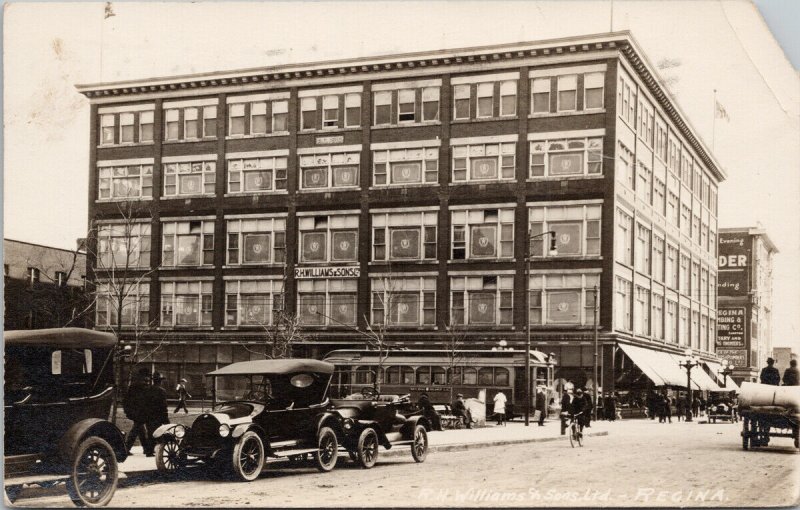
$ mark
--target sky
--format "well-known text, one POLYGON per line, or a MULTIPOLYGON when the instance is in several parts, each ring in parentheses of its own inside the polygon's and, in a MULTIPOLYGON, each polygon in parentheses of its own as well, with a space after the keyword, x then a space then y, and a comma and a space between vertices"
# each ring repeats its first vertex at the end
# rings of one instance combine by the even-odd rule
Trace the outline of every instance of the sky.
MULTIPOLYGON (((669 2, 592 0, 588 1, 400 2, 112 3, 114 16, 104 19, 104 3, 18 3, 4 5, 4 237, 68 248, 87 232, 89 105, 73 85, 110 81, 385 54, 547 39, 629 29, 653 64, 667 59, 680 64, 662 72, 672 81, 676 101, 729 176, 720 186, 719 227, 763 226, 780 251, 774 260, 774 345, 789 345, 800 351, 800 78, 754 5, 746 0, 674 0, 669 2), (713 120, 715 96, 729 114, 729 121, 713 120)), ((781 0, 758 0, 777 30, 795 34, 800 23, 797 5, 776 15, 769 8, 789 4, 781 0)))

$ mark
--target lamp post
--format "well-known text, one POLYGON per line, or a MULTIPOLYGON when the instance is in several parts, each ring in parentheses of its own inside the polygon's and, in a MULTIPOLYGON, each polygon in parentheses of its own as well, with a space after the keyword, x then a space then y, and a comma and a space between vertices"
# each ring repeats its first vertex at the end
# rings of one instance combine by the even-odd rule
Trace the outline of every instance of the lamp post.
POLYGON ((692 413, 691 409, 693 400, 693 396, 691 384, 691 369, 701 364, 700 361, 694 354, 691 348, 687 348, 684 353, 685 354, 683 362, 679 362, 679 366, 686 369, 687 373, 688 406, 689 410, 686 421, 691 423, 692 419, 692 413))
POLYGON ((593 402, 593 406, 592 419, 597 422, 598 392, 599 381, 598 374, 598 364, 599 320, 599 287, 595 284, 594 291, 594 367, 593 402))
POLYGON ((531 343, 530 295, 530 285, 531 265, 532 255, 530 245, 532 240, 546 235, 550 235, 550 241, 549 254, 553 256, 557 255, 556 238, 556 232, 550 231, 532 235, 529 230, 528 241, 528 260, 527 269, 528 307, 527 334, 525 358, 525 426, 529 426, 530 419, 531 399, 530 357, 531 343))
POLYGON ((728 360, 722 360, 722 368, 717 372, 722 375, 724 379, 723 378, 724 387, 727 388, 727 377, 733 373, 734 369, 734 364, 729 362, 728 360))

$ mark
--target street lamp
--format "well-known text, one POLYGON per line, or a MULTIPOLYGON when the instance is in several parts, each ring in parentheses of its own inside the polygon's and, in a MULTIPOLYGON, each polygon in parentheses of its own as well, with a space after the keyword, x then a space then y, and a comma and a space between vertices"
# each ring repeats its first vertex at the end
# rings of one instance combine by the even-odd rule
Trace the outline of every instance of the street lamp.
POLYGON ((531 382, 530 371, 531 329, 530 306, 530 287, 531 265, 532 255, 530 245, 532 240, 538 238, 548 235, 550 236, 549 255, 554 256, 558 255, 556 243, 556 231, 549 231, 533 235, 529 231, 528 240, 528 265, 527 269, 528 283, 528 308, 527 331, 527 335, 525 359, 525 426, 529 426, 531 406, 531 382))
POLYGON ((691 369, 701 364, 700 361, 694 354, 691 348, 687 348, 684 353, 684 362, 679 362, 679 366, 686 369, 687 373, 688 406, 689 410, 686 421, 691 423, 692 419, 692 413, 691 409, 693 398, 691 383, 691 369))
POLYGON ((733 373, 734 369, 734 364, 729 362, 728 360, 722 360, 722 368, 717 372, 722 375, 724 379, 724 387, 727 388, 727 377, 733 373))

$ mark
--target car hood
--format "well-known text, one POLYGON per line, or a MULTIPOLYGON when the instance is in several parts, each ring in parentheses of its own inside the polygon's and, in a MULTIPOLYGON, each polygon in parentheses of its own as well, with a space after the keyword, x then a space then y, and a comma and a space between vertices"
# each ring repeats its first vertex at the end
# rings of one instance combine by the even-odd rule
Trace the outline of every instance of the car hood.
POLYGON ((244 402, 229 402, 218 407, 211 413, 207 413, 218 420, 220 424, 235 425, 252 421, 252 417, 261 413, 264 409, 264 405, 256 403, 244 402))

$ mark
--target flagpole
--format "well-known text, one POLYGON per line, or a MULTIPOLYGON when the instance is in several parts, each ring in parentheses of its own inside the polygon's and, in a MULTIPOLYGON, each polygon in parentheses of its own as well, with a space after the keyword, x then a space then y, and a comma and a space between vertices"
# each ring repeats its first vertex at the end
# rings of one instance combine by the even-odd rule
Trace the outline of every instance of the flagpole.
POLYGON ((613 25, 614 7, 614 0, 610 0, 610 32, 613 32, 613 25))
POLYGON ((715 145, 715 128, 717 113, 717 102, 716 98, 718 90, 714 89, 714 100, 713 109, 712 132, 712 152, 714 151, 715 145))

